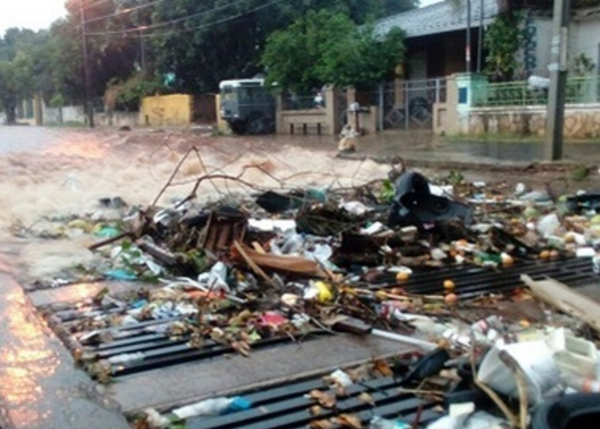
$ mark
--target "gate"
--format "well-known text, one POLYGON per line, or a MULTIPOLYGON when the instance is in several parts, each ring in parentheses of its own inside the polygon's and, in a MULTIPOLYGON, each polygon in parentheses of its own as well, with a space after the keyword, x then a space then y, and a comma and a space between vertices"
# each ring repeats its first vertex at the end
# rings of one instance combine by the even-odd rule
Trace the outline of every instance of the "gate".
POLYGON ((384 129, 433 129, 433 103, 446 102, 446 78, 437 78, 437 79, 398 81, 382 84, 374 97, 383 114, 380 125, 384 129))

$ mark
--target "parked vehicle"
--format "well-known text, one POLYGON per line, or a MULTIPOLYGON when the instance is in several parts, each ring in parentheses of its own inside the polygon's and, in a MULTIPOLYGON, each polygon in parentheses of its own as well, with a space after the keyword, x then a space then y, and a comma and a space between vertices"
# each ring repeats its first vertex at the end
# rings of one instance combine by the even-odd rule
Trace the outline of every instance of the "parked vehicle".
POLYGON ((264 79, 240 79, 238 80, 228 80, 220 82, 220 92, 221 96, 220 109, 220 114, 222 119, 228 122, 232 130, 236 134, 249 134, 253 135, 275 133, 275 100, 273 96, 265 86, 264 79))

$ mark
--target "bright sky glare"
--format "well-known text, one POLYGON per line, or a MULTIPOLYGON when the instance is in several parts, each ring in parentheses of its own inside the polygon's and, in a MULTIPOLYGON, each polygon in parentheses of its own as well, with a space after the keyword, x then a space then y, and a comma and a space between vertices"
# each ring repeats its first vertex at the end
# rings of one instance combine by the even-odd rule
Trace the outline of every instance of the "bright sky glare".
POLYGON ((37 30, 44 28, 48 28, 52 22, 67 14, 64 5, 66 0, 20 0, 14 1, 0 0, 0 36, 4 35, 6 29, 13 27, 19 27, 37 30))
MULTIPOLYGON (((12 2, 7 7, 8 0, 0 0, 4 5, 0 7, 0 36, 4 35, 6 29, 13 27, 21 27, 36 30, 49 27, 52 22, 66 14, 64 6, 66 0, 19 0, 12 2)), ((442 0, 421 0, 421 6, 427 6, 442 0)))

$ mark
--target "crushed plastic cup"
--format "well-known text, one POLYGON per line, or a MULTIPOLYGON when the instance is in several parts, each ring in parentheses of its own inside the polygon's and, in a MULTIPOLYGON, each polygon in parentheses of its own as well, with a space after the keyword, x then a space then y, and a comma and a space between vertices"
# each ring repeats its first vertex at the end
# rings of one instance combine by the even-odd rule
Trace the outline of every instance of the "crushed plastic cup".
POLYGON ((562 391, 560 383, 559 370, 552 356, 552 352, 545 342, 540 340, 504 345, 497 345, 488 352, 483 360, 478 373, 479 380, 498 392, 517 398, 519 394, 516 381, 511 371, 503 362, 499 356, 503 350, 510 355, 520 367, 526 378, 529 403, 533 405, 539 404, 544 400, 555 396, 562 391))

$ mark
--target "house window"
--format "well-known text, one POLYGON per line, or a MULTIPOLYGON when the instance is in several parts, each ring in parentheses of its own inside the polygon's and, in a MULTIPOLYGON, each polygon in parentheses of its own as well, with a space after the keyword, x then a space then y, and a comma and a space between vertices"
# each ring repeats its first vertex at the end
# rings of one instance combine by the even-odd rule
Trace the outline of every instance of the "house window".
POLYGON ((458 95, 458 103, 461 104, 467 104, 468 98, 468 92, 467 88, 459 88, 458 95))

